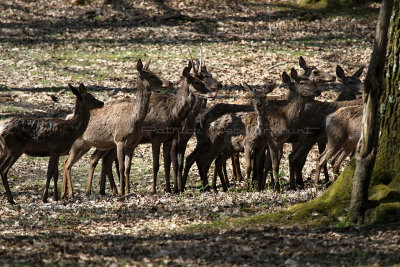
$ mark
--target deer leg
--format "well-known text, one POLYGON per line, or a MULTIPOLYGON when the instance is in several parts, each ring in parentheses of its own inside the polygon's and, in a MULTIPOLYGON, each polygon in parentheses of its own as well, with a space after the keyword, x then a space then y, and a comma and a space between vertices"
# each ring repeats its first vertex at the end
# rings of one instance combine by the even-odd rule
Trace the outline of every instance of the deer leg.
POLYGON ((225 192, 229 191, 225 182, 223 171, 223 166, 224 162, 226 162, 231 155, 229 152, 229 154, 223 153, 216 158, 215 163, 215 169, 216 169, 222 185, 224 193, 225 192))
POLYGON ((296 190, 297 188, 304 189, 304 183, 302 175, 302 171, 306 161, 308 153, 312 148, 316 140, 311 136, 305 139, 304 140, 304 136, 295 147, 291 154, 289 156, 290 178, 290 189, 296 190))
POLYGON ((225 181, 226 186, 229 188, 230 186, 229 178, 227 172, 226 163, 227 159, 226 159, 222 166, 223 175, 224 175, 223 177, 225 181))
POLYGON ((350 153, 344 150, 340 150, 335 156, 335 157, 333 161, 333 172, 336 176, 337 175, 339 174, 339 170, 341 165, 344 160, 350 153))
POLYGON ((125 194, 129 194, 129 182, 126 176, 125 175, 125 151, 124 142, 117 142, 117 151, 118 165, 119 171, 121 176, 120 191, 121 196, 124 196, 125 194))
POLYGON ((63 181, 62 198, 66 199, 66 191, 68 187, 68 194, 70 199, 73 199, 73 191, 71 177, 71 169, 74 164, 88 151, 89 151, 91 147, 83 147, 77 148, 73 146, 70 151, 68 156, 66 158, 63 163, 63 181))
MULTIPOLYGON (((323 166, 324 172, 325 181, 328 182, 329 182, 329 176, 327 164, 326 162, 323 166)), ((326 147, 326 143, 322 142, 318 142, 318 149, 320 154, 322 154, 326 147)))
POLYGON ((54 153, 50 154, 49 162, 48 163, 47 176, 44 194, 43 193, 42 200, 45 203, 47 203, 48 195, 48 191, 51 179, 52 178, 54 178, 54 186, 53 199, 56 200, 57 200, 57 192, 55 191, 57 188, 57 182, 55 178, 56 174, 57 172, 58 174, 58 165, 59 155, 57 154, 52 154, 54 153))
POLYGON ((102 195, 105 195, 105 190, 106 176, 108 177, 111 189, 112 189, 112 193, 114 196, 118 194, 112 171, 112 167, 113 163, 116 159, 116 151, 117 150, 113 149, 107 152, 103 157, 102 162, 102 166, 100 184, 100 192, 98 192, 102 195))
MULTIPOLYGON (((187 181, 189 171, 192 166, 201 155, 203 153, 202 149, 200 149, 196 147, 194 151, 186 158, 186 162, 182 179, 182 189, 184 189, 187 181)), ((199 172, 201 171, 199 168, 199 172)))
POLYGON ((255 150, 253 153, 252 159, 253 163, 253 180, 260 181, 258 189, 260 190, 264 190, 265 186, 265 174, 264 170, 265 164, 265 148, 263 147, 255 150))
MULTIPOLYGON (((270 174, 271 178, 270 177, 271 182, 269 183, 273 184, 274 182, 274 177, 272 171, 272 164, 271 160, 270 153, 268 146, 264 148, 263 147, 264 159, 264 165, 263 167, 264 169, 262 177, 263 178, 260 188, 264 188, 266 187, 266 183, 267 175, 270 174)), ((261 151, 260 152, 261 154, 261 151)))
MULTIPOLYGON (((177 145, 175 143, 175 139, 173 140, 168 142, 164 142, 163 144, 163 148, 164 168, 165 174, 166 186, 165 191, 169 193, 171 192, 170 179, 170 175, 171 159, 173 163, 174 176, 175 184, 176 182, 176 175, 177 169, 176 148, 173 146, 177 145)), ((175 186, 174 184, 174 188, 175 190, 175 186)))
POLYGON ((204 153, 198 158, 197 163, 200 175, 203 185, 203 187, 207 187, 208 183, 208 172, 213 161, 221 154, 223 147, 224 146, 218 143, 216 143, 211 146, 211 150, 206 152, 208 153, 204 153))
MULTIPOLYGON (((86 191, 86 196, 90 196, 91 193, 92 181, 94 173, 94 171, 99 161, 104 155, 106 152, 107 151, 96 150, 92 155, 90 159, 89 169, 88 180, 86 191)), ((100 184, 102 182, 100 178, 100 184)))
MULTIPOLYGON (((252 153, 251 149, 247 148, 245 148, 245 153, 246 169, 246 177, 249 182, 250 180, 252 169, 252 153)), ((254 179, 254 176, 253 177, 254 179)))
POLYGON ((182 192, 183 192, 184 189, 182 176, 184 163, 184 157, 186 149, 187 141, 189 140, 184 140, 180 138, 181 139, 178 139, 177 151, 176 156, 177 154, 178 171, 177 175, 178 175, 176 183, 177 183, 179 191, 182 192))
POLYGON ((237 181, 243 181, 244 179, 241 172, 240 161, 240 154, 238 153, 236 153, 232 155, 233 162, 235 162, 235 166, 236 178, 237 181))
POLYGON ((321 170, 321 166, 322 166, 327 163, 330 158, 334 155, 337 150, 336 151, 328 147, 321 155, 317 161, 315 178, 314 182, 314 186, 318 186, 316 185, 318 184, 321 170))
POLYGON ((292 146, 292 151, 289 156, 289 190, 297 190, 296 184, 295 167, 295 159, 299 150, 299 146, 300 147, 298 143, 293 143, 292 146))
POLYGON ((153 142, 152 145, 153 166, 153 181, 152 190, 152 194, 155 194, 156 192, 156 188, 158 169, 159 171, 159 162, 160 148, 161 144, 158 142, 153 142))
POLYGON ((11 167, 15 162, 22 154, 22 152, 19 153, 19 155, 16 155, 14 156, 10 153, 4 155, 4 160, 2 160, 1 170, 1 174, 3 185, 6 191, 8 202, 11 204, 15 204, 11 191, 9 187, 8 179, 7 178, 8 172, 11 167))
POLYGON ((216 184, 218 173, 216 166, 214 168, 214 173, 212 181, 211 188, 215 191, 213 192, 218 192, 217 186, 216 184))
POLYGON ((272 165, 272 170, 274 177, 275 175, 274 189, 276 192, 280 192, 279 175, 279 158, 280 150, 277 146, 273 145, 275 146, 271 148, 271 145, 269 149, 270 150, 270 154, 272 165))
POLYGON ((128 194, 130 190, 130 183, 129 185, 130 176, 130 172, 133 155, 133 150, 127 150, 129 151, 125 152, 124 159, 125 179, 127 183, 125 184, 128 185, 127 190, 128 194))

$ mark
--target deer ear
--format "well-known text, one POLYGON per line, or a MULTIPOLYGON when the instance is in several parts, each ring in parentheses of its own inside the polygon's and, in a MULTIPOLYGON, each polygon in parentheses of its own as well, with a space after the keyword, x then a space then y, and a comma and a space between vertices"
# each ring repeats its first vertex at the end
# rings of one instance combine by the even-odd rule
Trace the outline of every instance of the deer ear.
POLYGON ((182 73, 183 78, 184 77, 188 77, 190 76, 191 66, 192 66, 190 62, 189 65, 190 66, 185 67, 182 73))
POLYGON ((277 86, 278 85, 274 82, 270 82, 272 83, 268 83, 264 91, 265 91, 265 94, 268 94, 272 92, 277 86))
POLYGON ((87 90, 83 83, 80 83, 79 90, 79 91, 81 95, 85 95, 87 91, 87 90))
POLYGON ((82 97, 82 96, 78 90, 73 86, 70 84, 67 85, 69 86, 71 90, 74 95, 81 99, 82 97))
POLYGON ((252 94, 255 92, 253 90, 247 83, 243 82, 242 84, 246 91, 250 92, 252 94))
POLYGON ((359 70, 355 72, 352 76, 359 78, 362 74, 364 69, 364 66, 362 66, 359 70))
POLYGON ((343 69, 338 65, 337 64, 336 70, 336 74, 338 78, 343 79, 346 77, 343 69))
POLYGON ((143 64, 140 58, 139 58, 137 62, 137 71, 140 71, 138 72, 143 71, 143 64))
POLYGON ((150 66, 151 59, 149 59, 143 68, 143 70, 148 70, 149 68, 149 64, 150 66))
POLYGON ((304 69, 307 69, 307 65, 306 62, 302 56, 300 56, 299 61, 299 66, 304 69))
POLYGON ((285 72, 283 72, 282 75, 282 80, 284 84, 289 84, 291 83, 291 79, 289 75, 285 72))
POLYGON ((186 67, 190 70, 189 71, 194 67, 192 61, 188 61, 188 66, 186 67))
POLYGON ((292 68, 291 71, 291 77, 295 80, 297 81, 299 79, 298 74, 296 70, 297 69, 292 68))

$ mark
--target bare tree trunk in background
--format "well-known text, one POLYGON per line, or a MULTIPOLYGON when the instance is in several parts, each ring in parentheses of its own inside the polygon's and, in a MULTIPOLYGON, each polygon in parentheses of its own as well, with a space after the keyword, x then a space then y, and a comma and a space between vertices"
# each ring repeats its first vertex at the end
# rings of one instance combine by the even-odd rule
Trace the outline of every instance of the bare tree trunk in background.
POLYGON ((368 202, 368 190, 376 157, 379 133, 379 121, 378 116, 380 99, 383 89, 383 83, 388 37, 388 31, 390 19, 393 7, 393 0, 383 0, 376 28, 376 33, 373 50, 364 86, 363 103, 364 101, 364 110, 363 121, 364 125, 361 138, 356 149, 356 167, 353 179, 353 185, 350 206, 349 218, 351 222, 362 223, 368 202))

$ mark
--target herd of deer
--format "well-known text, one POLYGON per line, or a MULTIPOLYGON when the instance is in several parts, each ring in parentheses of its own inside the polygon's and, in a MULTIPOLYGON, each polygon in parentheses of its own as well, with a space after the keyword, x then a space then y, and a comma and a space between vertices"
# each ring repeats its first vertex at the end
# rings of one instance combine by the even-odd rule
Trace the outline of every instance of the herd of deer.
POLYGON ((113 177, 112 166, 114 161, 120 181, 120 195, 129 194, 129 178, 132 156, 138 144, 151 143, 153 159, 153 192, 155 194, 161 144, 163 145, 166 191, 171 193, 170 178, 170 166, 172 161, 174 173, 174 193, 183 192, 191 166, 196 162, 203 187, 208 185, 208 170, 215 161, 215 171, 211 187, 216 191, 216 180, 219 176, 224 192, 230 186, 226 168, 226 160, 232 159, 234 179, 243 180, 239 162, 239 153, 244 152, 246 163, 246 177, 259 190, 264 190, 269 172, 272 188, 280 192, 279 168, 284 143, 292 143, 293 150, 289 157, 290 173, 290 189, 304 188, 302 171, 307 155, 316 142, 321 154, 317 163, 315 184, 319 183, 320 167, 324 168, 325 182, 330 182, 326 163, 333 157, 333 172, 338 173, 340 164, 354 149, 360 137, 362 125, 362 103, 358 97, 361 93, 364 84, 359 80, 364 68, 347 77, 342 68, 337 65, 336 72, 339 82, 340 94, 335 102, 323 102, 314 100, 321 92, 321 84, 335 81, 335 77, 315 67, 308 66, 301 56, 298 64, 304 71, 301 77, 293 67, 290 74, 283 72, 281 86, 288 89, 287 100, 278 100, 266 95, 278 86, 272 82, 255 89, 243 82, 243 87, 250 93, 252 104, 242 100, 233 104, 219 103, 207 108, 207 100, 216 98, 217 92, 223 86, 208 71, 201 54, 201 60, 188 59, 188 64, 183 70, 180 86, 175 93, 162 94, 151 93, 162 88, 171 89, 172 83, 159 77, 149 70, 149 62, 144 65, 141 60, 137 60, 137 93, 135 98, 112 102, 106 105, 92 96, 81 83, 78 89, 69 84, 70 89, 76 97, 75 112, 65 119, 21 117, 6 119, 0 123, 0 172, 9 203, 14 203, 7 179, 8 171, 22 154, 39 157, 49 157, 46 185, 42 200, 47 203, 50 180, 54 180, 53 199, 58 200, 57 186, 59 156, 66 155, 63 165, 63 198, 73 198, 71 171, 74 164, 93 147, 97 148, 90 158, 90 167, 86 194, 90 196, 93 173, 100 159, 102 163, 100 194, 105 194, 105 181, 107 176, 114 196, 118 191, 113 177), (184 157, 187 143, 194 133, 197 139, 196 149, 187 157, 184 169, 184 157))

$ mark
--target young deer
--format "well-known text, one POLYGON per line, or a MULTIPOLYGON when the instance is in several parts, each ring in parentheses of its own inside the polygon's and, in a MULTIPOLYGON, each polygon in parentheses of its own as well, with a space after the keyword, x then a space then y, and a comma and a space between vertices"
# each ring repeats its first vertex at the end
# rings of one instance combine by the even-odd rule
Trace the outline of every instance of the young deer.
POLYGON ((57 186, 58 176, 58 162, 60 155, 64 155, 70 148, 74 142, 85 130, 88 124, 90 116, 90 111, 103 107, 103 102, 96 99, 91 94, 86 92, 85 86, 81 83, 78 90, 69 84, 70 89, 77 98, 73 117, 68 120, 48 118, 15 117, 2 122, 0 128, 0 143, 1 147, 0 166, 0 171, 2 179, 7 195, 8 203, 15 204, 9 186, 7 178, 8 171, 22 154, 30 156, 42 157, 49 156, 46 185, 44 193, 42 198, 43 202, 47 202, 49 185, 52 177, 54 181, 53 199, 58 200, 57 186))
POLYGON ((354 151, 360 138, 363 125, 362 119, 363 113, 363 105, 344 107, 326 117, 326 124, 327 144, 325 149, 318 159, 316 167, 315 186, 318 184, 321 168, 321 166, 327 163, 332 156, 335 156, 333 167, 334 173, 337 174, 341 163, 348 155, 354 151))
POLYGON ((121 177, 120 191, 121 195, 129 192, 129 174, 127 171, 131 161, 131 156, 140 139, 141 131, 140 133, 141 126, 148 112, 151 92, 158 89, 162 86, 162 81, 148 69, 149 61, 144 67, 140 58, 137 63, 138 78, 137 79, 137 96, 136 101, 116 103, 112 105, 105 106, 101 109, 93 110, 90 115, 91 117, 87 129, 74 143, 68 156, 64 162, 63 189, 63 197, 65 197, 68 183, 69 197, 73 199, 73 194, 71 178, 71 167, 93 146, 101 150, 108 150, 116 147, 119 164, 119 170, 121 177))
MULTIPOLYGON (((335 81, 336 77, 331 75, 315 66, 308 65, 304 58, 300 55, 299 61, 299 65, 303 70, 301 77, 311 80, 315 82, 319 85, 335 81)), ((235 180, 241 181, 243 179, 240 168, 239 153, 232 155, 231 159, 232 161, 233 177, 234 175, 235 180)), ((267 96, 268 100, 272 100, 272 103, 277 104, 281 104, 283 105, 287 102, 280 100, 267 96)), ((248 102, 242 99, 237 100, 234 104, 244 104, 248 102)), ((288 100, 291 96, 291 91, 287 91, 286 100, 288 100)), ((226 163, 224 169, 224 173, 226 173, 226 163)), ((226 183, 229 183, 227 176, 226 178, 226 183)), ((216 175, 216 171, 215 173, 214 175, 216 175)), ((249 99, 249 97, 246 98, 249 99)))
MULTIPOLYGON (((219 175, 224 191, 226 191, 226 187, 230 185, 226 175, 226 170, 224 170, 225 165, 227 159, 238 152, 236 149, 240 147, 240 151, 242 148, 239 144, 243 144, 243 151, 244 150, 247 167, 246 173, 249 180, 252 168, 258 169, 258 167, 264 165, 264 160, 259 161, 259 157, 255 157, 255 153, 260 149, 264 149, 268 138, 270 137, 268 132, 269 128, 266 111, 266 94, 272 91, 277 86, 274 84, 270 84, 265 92, 262 90, 253 89, 245 83, 243 85, 246 90, 251 94, 254 111, 242 117, 244 125, 246 125, 245 136, 239 136, 244 138, 243 140, 239 140, 239 138, 232 138, 232 144, 236 143, 238 145, 233 145, 232 147, 226 146, 221 154, 215 159, 215 172, 219 175), (251 160, 255 158, 257 160, 251 160)), ((212 183, 212 187, 216 192, 216 176, 215 174, 212 183)), ((254 172, 252 177, 257 177, 258 173, 254 172)), ((230 130, 228 127, 226 136, 230 130)), ((238 129, 233 128, 234 131, 238 129)))
MULTIPOLYGON (((292 135, 289 142, 296 142, 292 152, 289 156, 290 176, 290 189, 295 190, 298 186, 300 189, 304 188, 304 184, 302 176, 302 172, 308 153, 317 142, 320 153, 324 150, 326 142, 325 122, 327 116, 342 107, 357 105, 362 105, 361 101, 356 99, 356 96, 362 87, 362 83, 359 78, 363 71, 363 67, 350 76, 344 75, 342 68, 337 65, 336 73, 341 83, 340 86, 341 92, 337 100, 349 100, 347 101, 321 102, 317 101, 313 102, 308 105, 300 122, 300 126, 296 134, 292 135)), ((324 165, 325 180, 328 181, 329 177, 326 165, 324 165)))
POLYGON ((364 67, 362 67, 358 70, 352 75, 350 76, 346 76, 343 69, 338 65, 337 64, 336 70, 336 74, 339 79, 341 83, 339 87, 340 93, 336 100, 337 101, 345 101, 354 100, 359 96, 361 96, 363 88, 363 83, 361 82, 360 77, 363 73, 364 67))
MULTIPOLYGON (((180 129, 182 122, 187 116, 191 109, 195 101, 196 97, 208 97, 206 94, 211 92, 204 82, 190 74, 192 67, 192 62, 189 61, 189 65, 184 69, 182 75, 183 81, 176 95, 168 94, 162 94, 152 95, 150 101, 149 111, 142 125, 142 131, 139 144, 152 143, 153 161, 153 186, 152 193, 156 193, 156 184, 159 167, 159 157, 161 144, 171 141, 176 137, 180 129)), ((90 165, 90 169, 87 189, 86 194, 89 195, 92 181, 94 168, 100 157, 95 158, 92 156, 90 165)), ((106 173, 110 173, 112 162, 116 158, 115 148, 114 151, 110 151, 105 160, 106 173)), ((169 182, 167 179, 167 192, 169 189, 169 182)), ((109 177, 111 184, 114 183, 113 179, 109 177)), ((101 155, 98 151, 93 155, 101 155)), ((164 158, 169 154, 165 153, 164 158)))

